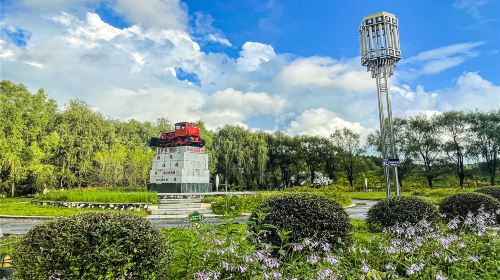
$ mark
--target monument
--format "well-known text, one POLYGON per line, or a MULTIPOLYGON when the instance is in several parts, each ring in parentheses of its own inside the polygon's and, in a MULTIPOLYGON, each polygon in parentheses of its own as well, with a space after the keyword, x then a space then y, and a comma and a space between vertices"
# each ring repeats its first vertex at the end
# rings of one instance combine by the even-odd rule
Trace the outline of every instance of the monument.
POLYGON ((391 193, 390 174, 391 167, 393 172, 396 196, 400 195, 398 172, 399 160, 396 152, 392 121, 392 115, 391 100, 389 92, 388 79, 393 73, 393 69, 402 56, 400 46, 398 27, 398 20, 395 15, 385 12, 381 12, 364 17, 359 28, 361 56, 361 64, 367 67, 367 70, 371 72, 371 76, 376 79, 380 127, 383 164, 386 188, 386 196, 390 197, 391 193), (386 106, 384 109, 384 100, 385 99, 386 106))
POLYGON ((150 145, 156 149, 156 153, 152 161, 152 168, 150 172, 150 178, 148 186, 148 191, 155 191, 159 193, 204 193, 212 191, 212 187, 209 181, 208 158, 204 147, 205 141, 200 138, 199 125, 186 122, 175 124, 175 130, 171 132, 163 132, 159 138, 151 138, 150 145))

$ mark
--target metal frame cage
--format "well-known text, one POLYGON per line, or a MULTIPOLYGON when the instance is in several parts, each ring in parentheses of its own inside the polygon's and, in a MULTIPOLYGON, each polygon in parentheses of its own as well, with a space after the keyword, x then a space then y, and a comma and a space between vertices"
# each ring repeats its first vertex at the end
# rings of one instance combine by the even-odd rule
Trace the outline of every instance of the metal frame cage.
POLYGON ((386 74, 392 75, 392 67, 400 60, 402 56, 400 48, 398 26, 398 20, 395 15, 385 12, 381 12, 375 14, 369 15, 364 18, 359 28, 361 53, 361 64, 368 67, 367 71, 372 71, 372 77, 375 77, 377 71, 381 70, 377 68, 383 67, 382 71, 386 74))

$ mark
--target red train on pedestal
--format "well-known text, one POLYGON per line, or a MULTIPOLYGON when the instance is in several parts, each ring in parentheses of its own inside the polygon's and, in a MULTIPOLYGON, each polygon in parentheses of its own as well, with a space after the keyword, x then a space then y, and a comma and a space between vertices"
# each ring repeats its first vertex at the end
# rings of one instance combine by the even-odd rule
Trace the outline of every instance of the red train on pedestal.
POLYGON ((200 137, 200 133, 199 124, 186 122, 182 122, 174 124, 174 131, 167 132, 163 132, 159 138, 154 137, 150 139, 150 146, 155 147, 166 147, 189 146, 202 147, 205 145, 205 141, 200 137))

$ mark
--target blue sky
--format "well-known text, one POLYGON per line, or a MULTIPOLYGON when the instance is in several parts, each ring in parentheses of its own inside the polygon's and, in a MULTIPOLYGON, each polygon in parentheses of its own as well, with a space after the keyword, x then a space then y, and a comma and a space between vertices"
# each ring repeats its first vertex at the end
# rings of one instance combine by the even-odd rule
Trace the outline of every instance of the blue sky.
POLYGON ((403 56, 392 79, 392 90, 396 116, 419 114, 434 114, 453 109, 471 109, 488 110, 500 108, 500 37, 499 22, 500 1, 484 0, 420 1, 276 1, 199 1, 153 0, 145 2, 128 0, 50 1, 33 0, 15 1, 2 0, 0 44, 1 78, 24 83, 34 90, 41 87, 62 105, 72 98, 83 99, 100 112, 112 118, 150 120, 164 116, 174 121, 203 119, 212 129, 227 124, 237 124, 254 129, 279 130, 292 134, 312 133, 327 136, 336 128, 348 127, 362 134, 368 133, 378 126, 374 82, 359 64, 359 41, 357 31, 360 21, 365 15, 380 11, 390 12, 398 15, 403 56))

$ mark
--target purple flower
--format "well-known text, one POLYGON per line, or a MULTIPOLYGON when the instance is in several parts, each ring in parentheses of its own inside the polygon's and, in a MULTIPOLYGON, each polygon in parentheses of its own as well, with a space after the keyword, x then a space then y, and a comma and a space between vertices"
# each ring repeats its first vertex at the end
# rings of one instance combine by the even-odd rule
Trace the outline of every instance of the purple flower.
POLYGON ((321 243, 321 247, 324 252, 329 252, 331 250, 331 246, 330 244, 325 242, 326 243, 321 243))
POLYGON ((386 270, 395 270, 395 268, 393 264, 391 263, 390 263, 385 266, 386 270))
POLYGON ((435 279, 438 280, 446 280, 447 278, 447 277, 443 275, 438 272, 437 274, 436 272, 435 279))
POLYGON ((462 242, 458 242, 460 243, 457 243, 456 247, 457 245, 457 248, 462 249, 466 247, 466 245, 462 242))
POLYGON ((296 243, 292 245, 292 249, 294 252, 299 251, 301 251, 304 247, 302 244, 296 243))
POLYGON ((318 256, 314 255, 316 254, 310 254, 312 255, 308 256, 307 261, 312 264, 316 264, 319 260, 318 256))
POLYGON ((322 269, 324 270, 320 270, 317 272, 318 278, 319 279, 324 279, 328 277, 333 272, 329 269, 322 269))
POLYGON ((225 262, 226 261, 221 261, 220 266, 226 270, 229 270, 230 268, 230 267, 229 263, 225 262))
POLYGON ((476 256, 469 256, 469 260, 471 260, 473 262, 479 262, 480 258, 476 256))
POLYGON ((334 265, 338 262, 338 260, 335 256, 329 255, 326 256, 326 261, 331 265, 333 266, 334 265))
POLYGON ((419 262, 421 263, 411 264, 406 270, 406 274, 409 275, 409 276, 419 272, 420 271, 425 267, 425 262, 423 261, 419 262))
POLYGON ((448 226, 448 228, 452 230, 457 229, 460 223, 460 220, 456 217, 450 221, 447 226, 448 226))
POLYGON ((434 257, 440 257, 441 256, 441 252, 437 251, 436 250, 433 254, 434 257))
POLYGON ((367 273, 370 269, 368 265, 367 264, 363 264, 362 268, 361 266, 361 271, 365 273, 367 273))

